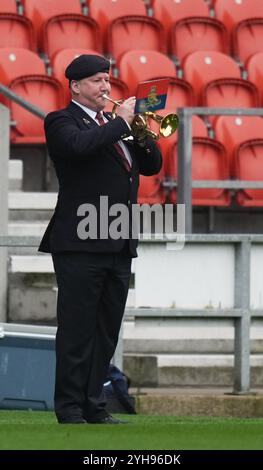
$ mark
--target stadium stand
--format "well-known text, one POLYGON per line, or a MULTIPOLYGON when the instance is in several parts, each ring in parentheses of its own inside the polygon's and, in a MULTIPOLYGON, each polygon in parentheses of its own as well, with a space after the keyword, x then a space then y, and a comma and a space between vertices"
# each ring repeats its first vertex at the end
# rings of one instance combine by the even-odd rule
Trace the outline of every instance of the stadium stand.
MULTIPOLYGON (((236 160, 236 177, 242 180, 253 181, 263 181, 263 138, 259 139, 253 139, 243 142, 236 150, 235 156, 236 160)), ((236 200, 239 205, 244 206, 258 206, 263 207, 263 189, 245 189, 237 192, 236 200)))
POLYGON ((257 87, 260 94, 260 105, 263 106, 263 51, 261 52, 256 54, 251 57, 247 64, 248 77, 251 82, 257 87))
POLYGON ((236 177, 235 158, 235 151, 240 144, 247 140, 261 138, 263 135, 263 118, 256 116, 220 116, 217 120, 215 126, 215 137, 225 146, 231 174, 234 177, 236 177))
POLYGON ((66 2, 62 0, 54 2, 49 0, 44 2, 41 0, 25 0, 25 14, 32 22, 37 33, 38 47, 39 51, 46 54, 51 59, 57 52, 65 48, 78 48, 93 49, 101 52, 102 48, 101 43, 100 29, 95 20, 82 14, 81 6, 79 0, 70 0, 66 2))
MULTIPOLYGON (((238 65, 231 57, 219 52, 209 51, 199 51, 188 55, 183 65, 184 77, 187 81, 191 83, 197 95, 199 105, 211 107, 255 107, 259 106, 259 95, 256 86, 248 80, 241 79, 240 70, 238 65)), ((211 119, 214 122, 216 118, 211 119)))

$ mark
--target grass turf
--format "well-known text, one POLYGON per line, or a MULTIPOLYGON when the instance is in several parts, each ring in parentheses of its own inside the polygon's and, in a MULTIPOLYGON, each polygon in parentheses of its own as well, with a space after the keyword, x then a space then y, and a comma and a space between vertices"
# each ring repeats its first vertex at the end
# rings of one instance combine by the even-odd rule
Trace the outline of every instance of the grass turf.
POLYGON ((160 416, 126 415, 121 417, 130 423, 119 425, 58 425, 53 412, 19 411, 12 411, 0 410, 0 450, 7 450, 127 450, 145 450, 149 449, 174 450, 180 449, 205 450, 263 450, 263 419, 241 419, 196 417, 190 418, 160 416))

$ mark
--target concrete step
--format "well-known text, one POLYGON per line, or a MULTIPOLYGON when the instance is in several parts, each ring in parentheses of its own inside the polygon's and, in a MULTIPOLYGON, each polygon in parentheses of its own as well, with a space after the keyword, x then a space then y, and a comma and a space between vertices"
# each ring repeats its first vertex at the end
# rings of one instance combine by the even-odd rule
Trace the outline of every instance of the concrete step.
MULTIPOLYGON (((207 354, 197 355, 188 354, 172 355, 139 355, 135 353, 133 354, 124 354, 124 371, 131 379, 133 386, 148 387, 233 387, 234 381, 234 359, 233 355, 211 355, 207 354)), ((251 372, 251 387, 262 387, 263 379, 263 355, 257 355, 251 354, 250 358, 251 372)))
POLYGON ((16 221, 9 221, 8 228, 8 235, 11 236, 15 236, 18 234, 21 236, 29 236, 42 237, 48 224, 48 221, 30 221, 18 220, 16 221))
POLYGON ((22 189, 23 171, 23 164, 22 160, 14 159, 10 159, 8 163, 8 168, 9 186, 9 190, 12 191, 17 191, 22 189))
POLYGON ((135 396, 137 412, 141 414, 152 415, 181 416, 198 416, 240 418, 262 418, 263 414, 263 395, 262 390, 254 390, 253 393, 245 395, 234 395, 231 388, 175 388, 171 389, 163 388, 158 388, 154 389, 144 388, 139 391, 135 389, 131 389, 131 393, 135 396))

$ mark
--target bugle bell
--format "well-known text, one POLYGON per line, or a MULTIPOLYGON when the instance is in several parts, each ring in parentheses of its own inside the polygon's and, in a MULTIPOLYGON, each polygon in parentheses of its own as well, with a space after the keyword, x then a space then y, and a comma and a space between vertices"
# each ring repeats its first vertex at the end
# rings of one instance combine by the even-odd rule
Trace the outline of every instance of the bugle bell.
MULTIPOLYGON (((139 140, 144 140, 148 136, 157 141, 160 137, 169 137, 177 130, 179 122, 178 115, 174 113, 168 114, 164 117, 153 112, 148 111, 135 115, 133 120, 131 124, 132 134, 135 138, 139 140), (159 124, 159 132, 157 133, 151 130, 148 126, 148 121, 150 118, 159 124)), ((104 94, 103 97, 110 101, 114 104, 112 111, 113 118, 117 117, 116 116, 116 112, 117 106, 120 106, 124 100, 115 100, 111 99, 108 95, 104 94)))

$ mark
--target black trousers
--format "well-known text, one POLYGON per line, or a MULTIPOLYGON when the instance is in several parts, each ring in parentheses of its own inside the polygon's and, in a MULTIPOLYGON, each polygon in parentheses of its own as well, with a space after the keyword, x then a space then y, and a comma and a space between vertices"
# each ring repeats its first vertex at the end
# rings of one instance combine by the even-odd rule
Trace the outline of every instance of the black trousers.
POLYGON ((75 417, 96 418, 106 416, 103 392, 103 386, 108 370, 109 364, 116 347, 128 292, 131 269, 131 257, 126 253, 108 253, 64 252, 52 255, 58 286, 58 294, 57 311, 58 327, 56 339, 56 370, 55 393, 55 412, 59 420, 75 417))

